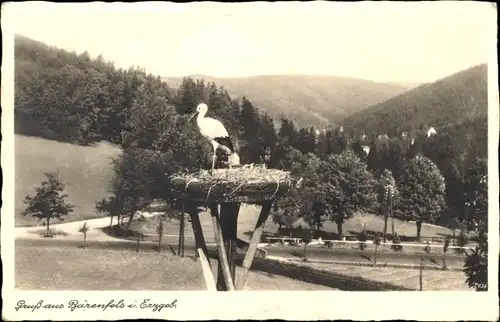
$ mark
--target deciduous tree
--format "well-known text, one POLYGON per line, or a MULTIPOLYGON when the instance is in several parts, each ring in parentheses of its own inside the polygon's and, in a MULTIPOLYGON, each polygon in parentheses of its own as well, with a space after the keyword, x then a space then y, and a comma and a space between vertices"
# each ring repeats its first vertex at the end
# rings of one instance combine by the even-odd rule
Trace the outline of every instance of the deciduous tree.
POLYGON ((46 180, 42 181, 41 186, 36 188, 36 193, 33 197, 28 195, 25 198, 24 203, 28 205, 24 212, 24 215, 30 215, 46 222, 46 233, 48 237, 50 234, 50 220, 56 218, 61 221, 65 219, 63 217, 74 211, 74 206, 65 201, 68 195, 63 193, 65 186, 59 179, 57 173, 53 172, 44 173, 46 180))
POLYGON ((416 157, 406 162, 399 187, 401 197, 398 208, 402 211, 399 216, 403 219, 408 220, 415 220, 417 229, 417 239, 420 240, 422 223, 434 223, 445 206, 445 181, 438 168, 429 158, 418 154, 416 157))
POLYGON ((339 237, 343 237, 343 223, 354 215, 358 211, 371 209, 376 201, 376 189, 377 183, 373 176, 368 170, 366 164, 361 161, 352 150, 348 150, 336 155, 332 155, 324 162, 320 163, 317 173, 319 180, 318 198, 324 203, 326 211, 330 219, 336 223, 339 237))
POLYGON ((464 218, 464 222, 470 229, 476 229, 482 225, 486 226, 488 217, 488 189, 487 184, 488 180, 487 173, 487 159, 479 157, 475 159, 473 165, 468 170, 466 176, 464 197, 466 205, 466 217, 464 218))

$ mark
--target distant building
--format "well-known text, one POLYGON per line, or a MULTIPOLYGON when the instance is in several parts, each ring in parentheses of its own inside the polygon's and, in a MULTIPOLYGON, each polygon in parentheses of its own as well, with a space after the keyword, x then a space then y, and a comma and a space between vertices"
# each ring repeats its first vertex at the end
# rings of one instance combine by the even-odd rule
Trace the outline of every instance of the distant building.
POLYGON ((379 140, 389 140, 389 138, 387 134, 382 134, 384 135, 378 135, 377 138, 379 140))
POLYGON ((315 130, 316 136, 319 136, 321 134, 325 134, 327 130, 328 129, 323 129, 319 130, 315 130))
POLYGON ((427 137, 429 137, 433 135, 436 135, 437 134, 437 130, 436 132, 435 128, 431 127, 427 130, 427 137))

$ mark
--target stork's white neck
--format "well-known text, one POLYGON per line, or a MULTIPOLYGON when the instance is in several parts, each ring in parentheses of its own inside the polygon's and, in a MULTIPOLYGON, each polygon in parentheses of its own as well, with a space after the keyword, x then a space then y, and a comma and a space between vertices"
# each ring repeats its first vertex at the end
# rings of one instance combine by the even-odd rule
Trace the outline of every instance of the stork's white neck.
POLYGON ((198 111, 197 120, 198 121, 202 120, 205 116, 206 115, 206 111, 200 111, 199 113, 198 111))

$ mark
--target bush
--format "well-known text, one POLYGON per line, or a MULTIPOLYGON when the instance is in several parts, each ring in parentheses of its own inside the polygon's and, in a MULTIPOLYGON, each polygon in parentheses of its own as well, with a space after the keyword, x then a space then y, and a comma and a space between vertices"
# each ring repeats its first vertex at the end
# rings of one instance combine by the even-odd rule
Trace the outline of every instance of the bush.
POLYGON ((444 241, 443 250, 443 252, 445 255, 448 251, 450 243, 450 237, 451 236, 447 235, 444 241))
POLYGON ((360 241, 359 245, 359 249, 362 250, 364 250, 366 247, 366 242, 368 238, 368 236, 365 230, 363 228, 363 231, 359 234, 358 239, 360 241))
MULTIPOLYGON (((465 230, 461 229, 460 233, 456 240, 456 245, 460 247, 463 247, 467 245, 468 243, 468 237, 465 231, 465 230)), ((456 248, 456 252, 459 253, 459 254, 464 252, 464 249, 460 248, 456 248)))
POLYGON ((431 252, 430 243, 428 240, 426 243, 426 247, 425 245, 424 250, 426 253, 430 253, 431 252))
POLYGON ((469 287, 474 288, 478 291, 488 291, 488 245, 487 226, 480 228, 479 235, 479 240, 478 244, 475 248, 466 253, 466 258, 464 262, 464 272, 467 277, 466 282, 469 287))
POLYGON ((403 250, 403 246, 401 245, 401 241, 397 233, 395 233, 392 242, 391 249, 393 249, 395 251, 401 251, 403 250))
POLYGON ((443 263, 442 267, 443 269, 447 269, 446 256, 447 253, 449 248, 450 242, 450 237, 451 236, 447 235, 444 242, 443 249, 443 263))

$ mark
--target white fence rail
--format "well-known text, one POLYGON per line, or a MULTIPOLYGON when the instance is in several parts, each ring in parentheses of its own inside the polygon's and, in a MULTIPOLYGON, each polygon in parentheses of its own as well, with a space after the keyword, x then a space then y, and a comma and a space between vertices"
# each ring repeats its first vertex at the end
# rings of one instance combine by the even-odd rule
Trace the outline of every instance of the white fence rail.
MULTIPOLYGON (((360 241, 333 240, 314 240, 309 244, 324 244, 328 243, 337 244, 358 244, 362 242, 360 241)), ((303 243, 302 238, 286 237, 266 237, 266 241, 267 241, 269 245, 272 240, 285 242, 286 241, 292 241, 295 243, 303 243)), ((400 243, 396 245, 399 245, 405 247, 415 247, 424 248, 428 247, 431 248, 438 248, 442 249, 443 245, 424 244, 422 243, 418 244, 406 243, 400 243)), ((451 245, 447 248, 452 249, 473 249, 473 246, 453 246, 451 245)), ((391 246, 396 244, 391 243, 384 243, 382 242, 378 245, 383 246, 391 246)), ((364 242, 367 244, 373 244, 373 240, 368 240, 364 242)))

